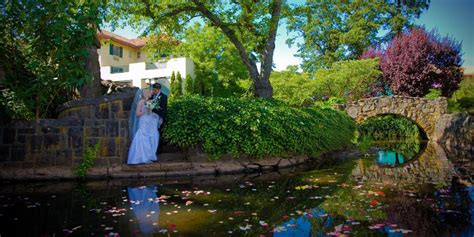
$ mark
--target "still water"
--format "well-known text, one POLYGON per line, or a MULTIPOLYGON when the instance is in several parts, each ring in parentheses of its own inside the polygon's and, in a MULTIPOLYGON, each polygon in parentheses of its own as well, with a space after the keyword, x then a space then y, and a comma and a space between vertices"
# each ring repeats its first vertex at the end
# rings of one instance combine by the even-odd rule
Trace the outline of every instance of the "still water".
POLYGON ((277 237, 290 236, 474 236, 474 188, 470 182, 472 173, 459 165, 464 157, 449 158, 439 145, 420 142, 392 142, 378 144, 363 153, 353 152, 322 166, 305 165, 296 169, 260 174, 229 176, 208 176, 167 179, 94 181, 85 183, 69 182, 39 183, 3 183, 0 187, 0 236, 7 236, 273 236, 277 237), (463 169, 464 175, 460 175, 459 169, 463 169))

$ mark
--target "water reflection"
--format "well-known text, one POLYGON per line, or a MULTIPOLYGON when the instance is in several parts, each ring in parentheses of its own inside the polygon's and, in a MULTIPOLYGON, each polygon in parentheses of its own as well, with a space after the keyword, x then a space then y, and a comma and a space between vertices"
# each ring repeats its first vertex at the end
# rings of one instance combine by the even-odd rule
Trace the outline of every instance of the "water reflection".
POLYGON ((262 175, 208 176, 162 179, 97 181, 84 184, 79 192, 64 182, 11 184, 0 188, 0 222, 9 228, 0 228, 0 236, 60 236, 64 235, 83 236, 109 236, 116 234, 123 236, 268 236, 322 236, 335 235, 368 236, 474 236, 474 188, 460 176, 442 148, 435 143, 429 144, 391 143, 385 146, 378 144, 370 150, 374 156, 359 156, 353 151, 348 152, 341 161, 319 166, 315 169, 283 173, 267 173, 262 175), (395 153, 399 153, 399 165, 389 166, 380 165, 379 155, 391 157, 390 163, 397 164, 395 153))
MULTIPOLYGON (((319 208, 313 208, 310 213, 306 213, 300 217, 291 219, 287 222, 283 224, 276 227, 273 236, 276 237, 294 237, 299 236, 304 237, 309 236, 313 236, 312 229, 312 225, 311 218, 317 218, 321 220, 324 227, 329 228, 333 225, 333 221, 331 216, 328 216, 324 210, 319 208)), ((316 234, 316 236, 321 236, 325 233, 319 230, 316 234)))
POLYGON ((159 206, 159 202, 157 199, 157 189, 155 185, 150 185, 148 186, 132 187, 128 187, 128 199, 130 203, 130 207, 133 211, 134 215, 137 219, 139 231, 143 234, 150 234, 154 233, 158 231, 158 221, 160 209, 159 206))
POLYGON ((377 154, 378 156, 372 162, 370 159, 360 160, 356 163, 358 163, 352 171, 352 175, 355 180, 359 180, 368 181, 373 183, 377 182, 385 184, 410 185, 415 184, 436 183, 446 185, 450 183, 451 179, 456 173, 453 164, 449 161, 443 148, 435 142, 412 144, 407 142, 398 144, 389 143, 384 147, 380 144, 377 144, 377 147, 383 147, 377 154))
POLYGON ((404 164, 405 162, 405 157, 400 153, 392 151, 386 151, 382 150, 378 152, 378 154, 377 163, 380 165, 388 165, 392 166, 404 164))

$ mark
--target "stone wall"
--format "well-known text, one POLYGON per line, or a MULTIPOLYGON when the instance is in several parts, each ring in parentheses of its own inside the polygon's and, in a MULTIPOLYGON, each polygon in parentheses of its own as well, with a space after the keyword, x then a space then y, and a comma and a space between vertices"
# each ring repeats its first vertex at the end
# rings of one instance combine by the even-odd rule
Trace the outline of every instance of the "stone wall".
POLYGON ((458 113, 448 114, 443 115, 438 119, 433 135, 433 139, 437 141, 441 141, 449 149, 460 149, 465 150, 471 153, 471 155, 474 154, 474 120, 473 116, 468 114, 466 111, 462 113, 458 113))
POLYGON ((437 122, 442 115, 447 114, 447 100, 443 97, 433 100, 415 97, 394 96, 392 97, 376 97, 364 99, 350 103, 345 106, 345 110, 348 112, 349 116, 355 119, 357 123, 360 123, 371 117, 387 114, 394 114, 403 116, 408 118, 418 125, 426 134, 429 139, 433 141, 433 135, 437 122))
POLYGON ((133 98, 133 93, 124 93, 115 95, 80 101, 74 101, 61 107, 58 119, 44 119, 28 122, 12 122, 0 128, 0 169, 4 170, 13 168, 30 169, 34 172, 41 169, 48 168, 68 167, 69 170, 81 162, 84 148, 100 143, 99 157, 96 161, 96 166, 111 169, 115 166, 121 166, 126 156, 129 141, 128 130, 128 119, 130 106, 133 98))

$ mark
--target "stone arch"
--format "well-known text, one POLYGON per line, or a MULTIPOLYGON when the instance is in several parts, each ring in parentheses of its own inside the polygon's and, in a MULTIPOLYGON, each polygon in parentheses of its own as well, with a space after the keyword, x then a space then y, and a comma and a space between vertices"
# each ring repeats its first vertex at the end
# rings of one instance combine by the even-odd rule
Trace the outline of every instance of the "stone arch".
POLYGON ((443 115, 447 113, 447 100, 443 97, 433 100, 415 97, 395 96, 391 97, 377 97, 369 98, 347 103, 345 110, 348 112, 349 116, 356 120, 357 123, 361 123, 367 119, 373 117, 388 114, 392 114, 402 116, 408 118, 420 127, 426 135, 429 140, 433 139, 433 135, 438 119, 443 115))

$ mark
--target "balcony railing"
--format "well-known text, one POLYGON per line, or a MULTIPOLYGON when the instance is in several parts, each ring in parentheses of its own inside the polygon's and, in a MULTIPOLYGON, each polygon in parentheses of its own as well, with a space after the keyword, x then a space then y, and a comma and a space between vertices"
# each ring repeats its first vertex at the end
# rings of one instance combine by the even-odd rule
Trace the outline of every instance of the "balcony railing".
POLYGON ((163 69, 165 69, 167 67, 167 63, 165 62, 157 62, 155 63, 146 63, 146 68, 144 69, 148 70, 163 69))

